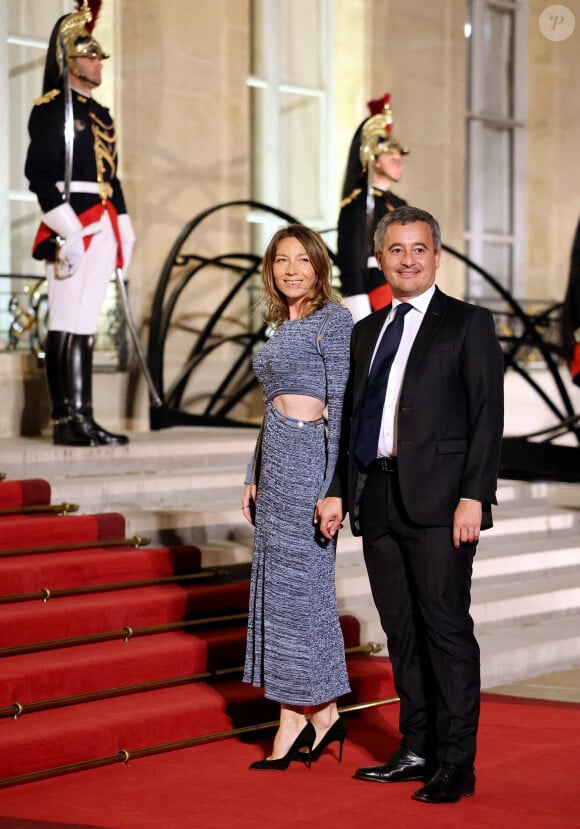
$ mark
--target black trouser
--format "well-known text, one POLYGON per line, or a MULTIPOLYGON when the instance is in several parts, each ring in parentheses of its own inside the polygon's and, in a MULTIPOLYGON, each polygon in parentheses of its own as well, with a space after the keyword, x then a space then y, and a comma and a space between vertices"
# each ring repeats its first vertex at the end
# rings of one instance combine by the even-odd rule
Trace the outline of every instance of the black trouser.
POLYGON ((409 520, 400 497, 397 474, 371 467, 361 499, 361 522, 364 554, 374 600, 387 638, 397 692, 400 698, 400 728, 405 744, 417 754, 433 761, 471 767, 475 758, 480 696, 480 657, 470 612, 472 567, 476 544, 463 545, 457 550, 452 544, 452 527, 418 527, 409 520))

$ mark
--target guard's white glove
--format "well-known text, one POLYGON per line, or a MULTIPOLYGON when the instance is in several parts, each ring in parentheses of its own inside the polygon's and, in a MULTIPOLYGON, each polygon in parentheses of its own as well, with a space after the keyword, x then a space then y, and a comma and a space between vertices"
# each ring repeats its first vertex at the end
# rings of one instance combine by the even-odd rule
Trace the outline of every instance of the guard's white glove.
POLYGON ((372 310, 368 294, 359 294, 357 295, 342 297, 342 304, 350 311, 355 323, 367 316, 372 312, 372 310))
POLYGON ((72 276, 79 268, 84 252, 83 235, 87 235, 85 229, 74 211, 68 202, 63 203, 44 214, 43 219, 44 224, 56 233, 60 240, 57 245, 55 268, 55 274, 62 278, 72 276))
POLYGON ((131 261, 133 248, 135 241, 135 236, 131 220, 129 214, 121 214, 117 216, 119 231, 121 242, 121 247, 123 258, 123 275, 125 277, 131 261))

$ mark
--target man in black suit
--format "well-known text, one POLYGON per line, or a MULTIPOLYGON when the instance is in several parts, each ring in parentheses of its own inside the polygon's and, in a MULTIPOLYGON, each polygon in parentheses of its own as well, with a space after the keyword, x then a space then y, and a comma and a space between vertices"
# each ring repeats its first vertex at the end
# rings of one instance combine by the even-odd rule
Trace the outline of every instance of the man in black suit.
POLYGON ((480 532, 492 525, 490 504, 495 503, 503 420, 503 360, 490 311, 447 296, 433 284, 441 255, 441 235, 436 219, 423 210, 406 206, 384 216, 374 237, 377 261, 393 292, 393 304, 356 323, 351 340, 351 370, 345 396, 343 438, 336 474, 318 514, 323 535, 336 535, 348 507, 353 534, 362 535, 364 555, 373 595, 387 638, 400 705, 401 746, 384 765, 356 770, 357 778, 382 782, 425 781, 412 797, 424 802, 453 802, 474 793, 476 740, 480 697, 480 656, 470 613, 472 565, 480 532), (394 339, 389 345, 394 355, 385 356, 382 344, 394 339))

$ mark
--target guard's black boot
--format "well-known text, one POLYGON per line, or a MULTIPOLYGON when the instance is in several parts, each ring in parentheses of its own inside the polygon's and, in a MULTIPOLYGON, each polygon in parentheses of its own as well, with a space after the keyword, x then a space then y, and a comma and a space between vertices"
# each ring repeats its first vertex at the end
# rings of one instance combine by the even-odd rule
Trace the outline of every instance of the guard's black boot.
POLYGON ((92 372, 94 339, 93 335, 75 335, 72 337, 71 356, 72 375, 78 380, 71 394, 72 402, 73 416, 80 420, 96 441, 98 445, 126 445, 129 441, 127 436, 113 433, 108 431, 95 422, 93 416, 92 393, 92 372))
POLYGON ((46 373, 51 403, 51 417, 55 422, 53 429, 53 441, 55 445, 78 446, 95 446, 98 442, 95 436, 91 434, 79 424, 73 416, 69 391, 69 365, 68 346, 72 335, 67 332, 55 331, 48 331, 45 343, 45 359, 46 373))

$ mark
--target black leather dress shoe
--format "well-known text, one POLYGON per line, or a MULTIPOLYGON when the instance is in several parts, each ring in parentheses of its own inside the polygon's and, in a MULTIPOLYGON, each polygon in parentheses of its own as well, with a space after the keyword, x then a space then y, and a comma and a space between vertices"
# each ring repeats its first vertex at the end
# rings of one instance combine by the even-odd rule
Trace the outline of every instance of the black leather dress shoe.
POLYGON ((429 782, 413 794, 412 798, 419 801, 431 803, 455 803, 463 797, 469 797, 473 795, 475 790, 475 770, 471 768, 460 767, 449 764, 442 764, 429 782))
POLYGON ((425 759, 417 755, 407 747, 401 746, 384 765, 360 768, 355 771, 355 778, 372 781, 389 783, 413 781, 425 781, 427 764, 425 759))

